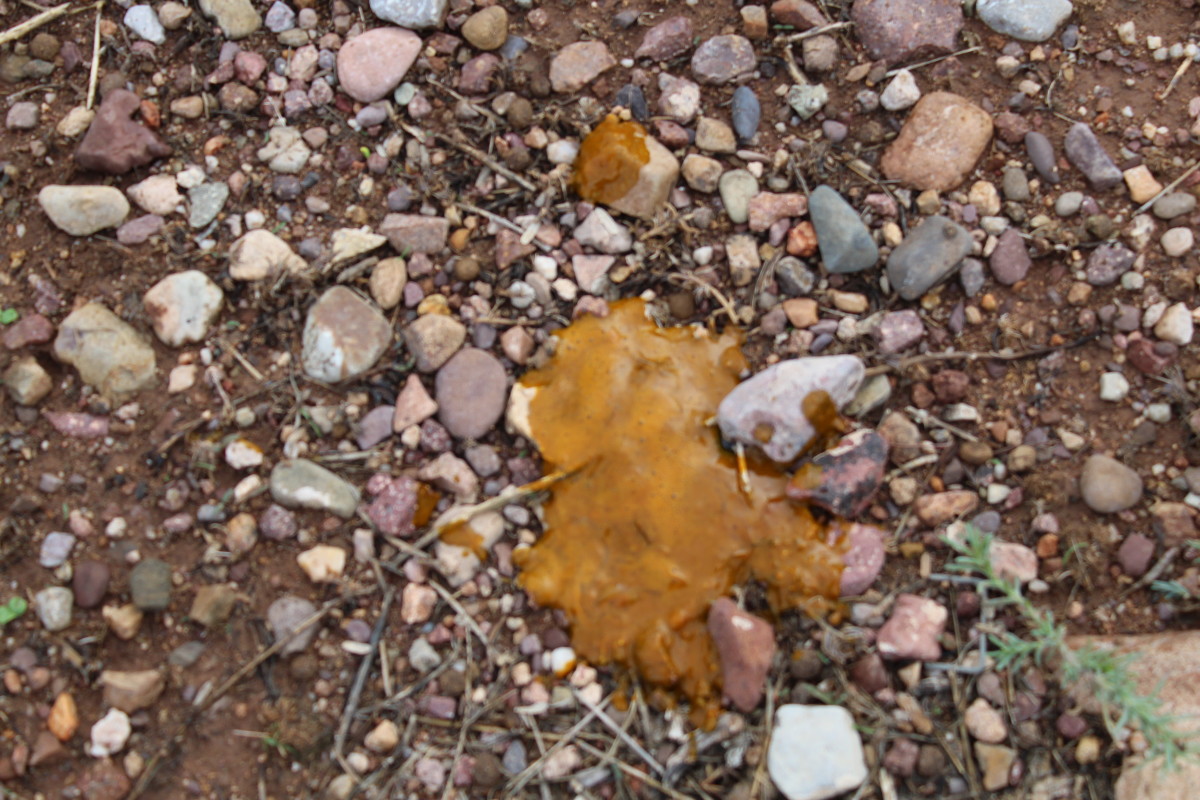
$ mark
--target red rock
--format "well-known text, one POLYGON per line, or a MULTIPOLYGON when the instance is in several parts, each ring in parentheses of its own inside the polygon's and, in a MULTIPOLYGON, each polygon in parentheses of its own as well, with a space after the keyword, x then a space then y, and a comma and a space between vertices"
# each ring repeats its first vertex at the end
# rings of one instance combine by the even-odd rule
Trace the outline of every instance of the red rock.
POLYGON ((657 61, 665 61, 685 53, 691 48, 694 36, 692 22, 689 17, 677 16, 666 19, 647 30, 640 45, 635 53, 635 58, 647 58, 657 61))
POLYGON ((920 749, 919 745, 911 740, 902 738, 894 740, 884 757, 883 762, 884 768, 897 777, 910 777, 916 770, 920 749))
POLYGON ((1123 572, 1133 578, 1138 578, 1145 574, 1149 568, 1154 555, 1155 547, 1154 541, 1139 533, 1129 534, 1118 550, 1117 557, 1123 572))
POLYGON ((884 540, 886 536, 884 531, 876 527, 857 523, 850 524, 847 531, 845 524, 834 523, 830 525, 829 539, 831 543, 839 536, 846 536, 849 541, 849 549, 843 556, 844 569, 841 576, 840 593, 843 597, 861 595, 872 585, 882 569, 886 555, 884 540))
POLYGON ((392 480, 388 484, 375 498, 367 508, 366 513, 379 530, 386 535, 401 537, 409 536, 414 530, 413 518, 417 505, 417 482, 408 476, 401 476, 392 480))
POLYGON ((967 374, 959 370, 945 369, 931 377, 933 392, 938 402, 943 403, 954 403, 961 402, 965 397, 970 385, 970 379, 967 374))
POLYGON ((171 148, 148 128, 132 120, 131 116, 141 108, 141 102, 137 95, 124 89, 114 89, 104 99, 93 121, 75 153, 75 161, 81 168, 111 174, 122 174, 171 153, 171 148))
POLYGON ((1175 361, 1171 356, 1157 352, 1154 342, 1148 339, 1140 339, 1128 345, 1126 352, 1129 363, 1143 373, 1149 375, 1160 375, 1175 361))
POLYGON ((776 0, 770 7, 770 16, 778 24, 791 26, 795 31, 801 32, 830 23, 828 17, 816 6, 807 0, 776 0))
POLYGON ((1010 144, 1018 144, 1024 141, 1026 135, 1032 129, 1026 118, 1015 113, 1006 111, 997 115, 994 120, 995 129, 1000 138, 1010 144))
POLYGON ((854 517, 861 513, 881 485, 888 454, 888 445, 884 437, 872 430, 862 429, 847 435, 833 448, 815 457, 811 463, 798 469, 787 487, 787 496, 794 501, 810 503, 841 517, 854 517))
POLYGON ((959 0, 856 0, 851 11, 851 19, 855 26, 855 32, 872 59, 881 59, 891 63, 911 61, 952 52, 957 46, 957 36, 963 25, 962 7, 959 0))
POLYGON ((462 66, 457 88, 465 94, 483 94, 489 91, 492 79, 503 63, 497 56, 490 53, 484 53, 472 59, 462 66))
POLYGON ((806 214, 808 204, 806 195, 795 193, 760 192, 749 201, 749 215, 748 220, 750 229, 757 232, 767 231, 778 220, 791 217, 800 217, 806 214))
POLYGON ((749 712, 757 707, 762 698, 767 674, 776 649, 774 628, 765 620, 739 609, 734 601, 721 597, 713 603, 709 611, 707 625, 720 657, 723 691, 736 708, 743 712, 749 712))
POLYGON ((120 800, 128 794, 132 787, 131 781, 120 767, 109 758, 95 762, 86 768, 78 784, 83 800, 120 800))
POLYGON ((850 677, 857 686, 868 694, 872 695, 891 686, 890 673, 878 653, 870 653, 853 664, 850 670, 850 677))

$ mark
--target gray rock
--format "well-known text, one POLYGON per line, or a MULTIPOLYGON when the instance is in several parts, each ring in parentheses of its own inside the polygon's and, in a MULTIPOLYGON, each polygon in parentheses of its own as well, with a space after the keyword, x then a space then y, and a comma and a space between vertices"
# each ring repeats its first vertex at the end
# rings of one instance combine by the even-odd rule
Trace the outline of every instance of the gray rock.
POLYGON ((756 134, 761 118, 761 105, 754 90, 743 84, 734 91, 731 104, 731 117, 733 128, 739 140, 744 143, 753 139, 756 134))
POLYGON ((863 747, 851 713, 841 706, 787 704, 778 709, 767 755, 768 773, 778 789, 789 800, 825 800, 853 790, 863 784, 868 774, 863 755, 863 747))
POLYGON ((973 240, 967 231, 946 217, 938 215, 923 220, 889 255, 886 272, 891 286, 904 300, 916 300, 931 288, 952 276, 963 260, 971 251, 973 240))
POLYGON ((172 586, 171 568, 167 563, 159 559, 149 558, 138 563, 131 572, 129 578, 129 589, 134 605, 142 611, 163 611, 169 606, 172 586))
POLYGON ((800 259, 790 256, 785 256, 778 261, 775 267, 775 277, 781 290, 790 296, 807 296, 816 285, 817 277, 800 259))
POLYGON ((64 587, 55 586, 46 588, 38 592, 33 599, 39 619, 47 631, 54 632, 65 630, 71 623, 73 607, 73 595, 71 591, 64 587))
POLYGON ((280 462, 273 469, 270 478, 270 489, 273 499, 281 505, 290 508, 302 508, 329 511, 347 520, 355 514, 360 498, 358 489, 325 468, 305 459, 294 459, 280 462))
POLYGON ((262 19, 249 0, 200 0, 199 5, 203 14, 215 20, 227 38, 234 40, 245 38, 255 32, 262 25, 262 19))
POLYGON ((1086 505, 1092 510, 1099 513, 1113 513, 1133 507, 1141 498, 1144 484, 1137 472, 1112 458, 1102 455, 1096 454, 1089 457, 1085 463, 1080 478, 1080 488, 1082 497, 1086 505))
POLYGON ((98 389, 102 395, 119 402, 148 387, 155 381, 156 360, 153 349, 134 329, 106 308, 96 303, 90 303, 73 312, 62 322, 53 347, 55 357, 60 361, 74 366, 84 381, 98 389))
POLYGON ((858 213, 837 191, 828 186, 823 185, 817 187, 811 194, 809 201, 809 215, 814 227, 823 261, 827 270, 834 273, 848 273, 861 271, 874 265, 878 259, 878 248, 858 213))
POLYGON ((1086 270, 1086 281, 1093 286, 1105 286, 1116 282, 1120 276, 1130 269, 1136 259, 1136 254, 1125 246, 1118 244, 1106 244, 1094 249, 1088 259, 1086 270))
POLYGON ((1024 239, 1015 228, 1009 228, 999 238, 998 242, 989 259, 989 265, 996 280, 1004 285, 1012 285, 1025 278, 1032 264, 1024 239))
POLYGON ((982 290, 985 280, 984 268, 980 260, 973 258, 965 258, 960 267, 959 277, 964 293, 968 297, 972 297, 982 290))
POLYGON ((1030 159, 1039 175, 1049 184, 1058 184, 1060 180, 1054 147, 1048 138, 1040 132, 1030 131, 1024 137, 1025 146, 1030 159))
POLYGON ((785 360, 773 365, 738 385, 720 403, 717 416, 722 436, 728 441, 761 448, 770 458, 781 463, 789 463, 801 454, 816 432, 803 410, 804 401, 812 392, 825 391, 839 410, 853 399, 864 377, 864 366, 856 356, 842 355, 785 360), (770 431, 770 437, 765 443, 758 437, 765 429, 770 431))
POLYGON ((131 208, 123 193, 118 189, 108 186, 70 185, 47 185, 38 194, 39 203, 56 227, 73 236, 87 236, 102 230, 115 227, 124 221, 131 208))
POLYGON ((40 120, 40 108, 37 103, 22 101, 13 104, 5 117, 6 128, 13 130, 31 130, 37 126, 40 120))
MULTIPOLYGON (((276 641, 284 639, 295 631, 318 610, 308 599, 290 595, 285 595, 273 601, 267 612, 268 622, 276 641)), ((294 635, 281 649, 281 655, 285 656, 304 651, 312 643, 319 628, 317 624, 310 624, 307 628, 294 635)))
POLYGON ((1081 122, 1073 125, 1066 135, 1064 143, 1065 152, 1070 162, 1086 176, 1093 188, 1099 191, 1107 191, 1123 184, 1123 174, 1105 150, 1088 124, 1081 122))
POLYGON ((408 657, 410 665, 421 674, 428 673, 441 663, 441 658, 431 644, 423 637, 418 637, 409 648, 408 657))
POLYGON ((50 569, 56 568, 66 561, 76 542, 76 538, 73 534, 64 532, 50 532, 43 541, 39 553, 39 564, 44 567, 50 569))
POLYGON ((976 12, 980 19, 996 32, 1024 41, 1041 42, 1050 38, 1061 24, 1069 17, 1073 9, 1071 0, 977 0, 976 12))
POLYGON ((206 182, 191 188, 188 193, 189 201, 189 225, 193 228, 202 228, 214 221, 224 206, 230 194, 229 187, 223 182, 206 182))
POLYGON ((1082 192, 1074 191, 1065 192, 1056 199, 1055 204, 1055 211, 1058 216, 1063 217, 1069 217, 1079 212, 1084 200, 1084 196, 1082 192))
POLYGON ((738 225, 744 223, 748 220, 749 212, 749 201, 759 192, 759 185, 757 180, 749 171, 742 169, 735 169, 722 174, 718 183, 718 190, 727 213, 731 221, 738 225))
POLYGON ((125 25, 139 37, 156 45, 161 45, 166 41, 165 30, 152 6, 148 5, 134 5, 127 10, 123 20, 125 25))
POLYGON ((441 26, 448 7, 448 0, 371 0, 370 5, 372 12, 380 18, 405 28, 416 29, 433 28, 441 26))
POLYGON ((1161 197, 1154 204, 1152 208, 1154 215, 1161 219, 1168 220, 1190 213, 1195 209, 1197 202, 1195 195, 1188 192, 1172 192, 1161 197))
POLYGON ((180 645, 173 649, 168 657, 168 664, 185 669, 195 665, 207 647, 202 641, 190 641, 180 645))
POLYGON ((480 439, 491 430, 504 412, 508 394, 506 373, 499 361, 488 352, 473 348, 458 351, 437 373, 435 391, 439 420, 453 436, 470 439, 480 439))
POLYGON ((296 14, 286 3, 276 0, 269 9, 265 17, 266 28, 275 33, 280 33, 293 29, 296 23, 296 14))
POLYGON ((392 342, 392 329, 386 318, 375 306, 345 286, 335 286, 326 291, 309 310, 302 338, 302 364, 308 375, 328 383, 336 383, 360 375, 372 367, 392 342))
POLYGON ((829 98, 828 91, 823 84, 798 84, 791 87, 786 96, 787 104, 804 120, 810 119, 815 115, 825 106, 829 98))
POLYGON ((224 299, 223 291, 206 275, 198 270, 190 270, 168 276, 157 283, 143 296, 143 306, 159 339, 168 346, 179 347, 186 343, 202 341, 219 313, 224 299))
POLYGON ((1018 167, 1009 167, 1004 170, 1002 177, 1002 189, 1006 200, 1017 202, 1026 202, 1031 196, 1028 179, 1023 170, 1018 167))

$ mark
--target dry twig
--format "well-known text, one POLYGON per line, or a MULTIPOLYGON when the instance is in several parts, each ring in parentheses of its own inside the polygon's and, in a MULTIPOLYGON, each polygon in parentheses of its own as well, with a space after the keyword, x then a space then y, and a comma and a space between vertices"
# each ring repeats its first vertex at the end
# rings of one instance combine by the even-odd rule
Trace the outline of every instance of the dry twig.
POLYGON ((10 28, 0 34, 0 45, 15 41, 42 26, 70 12, 71 2, 65 2, 57 6, 47 9, 25 21, 10 28))

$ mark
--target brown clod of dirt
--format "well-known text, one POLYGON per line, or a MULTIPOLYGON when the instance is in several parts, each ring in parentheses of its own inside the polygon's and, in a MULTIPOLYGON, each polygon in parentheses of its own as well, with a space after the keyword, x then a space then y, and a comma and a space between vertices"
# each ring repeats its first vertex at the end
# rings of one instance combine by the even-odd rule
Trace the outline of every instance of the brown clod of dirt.
POLYGON ((618 663, 636 670, 650 684, 677 689, 692 700, 696 721, 713 721, 720 698, 718 657, 704 622, 711 603, 750 577, 764 582, 774 612, 800 607, 815 613, 829 608, 838 595, 842 566, 839 548, 825 544, 826 531, 805 508, 785 500, 786 476, 767 464, 751 464, 748 493, 740 491, 736 458, 720 448, 716 431, 705 424, 746 366, 737 334, 712 335, 695 328, 658 328, 648 320, 640 299, 616 303, 607 318, 585 317, 561 332, 557 353, 546 368, 527 374, 521 382, 537 390, 530 409, 530 426, 549 470, 571 472, 544 506, 546 532, 536 546, 518 554, 522 585, 539 604, 561 608, 572 622, 572 642, 579 655, 595 664, 618 663))

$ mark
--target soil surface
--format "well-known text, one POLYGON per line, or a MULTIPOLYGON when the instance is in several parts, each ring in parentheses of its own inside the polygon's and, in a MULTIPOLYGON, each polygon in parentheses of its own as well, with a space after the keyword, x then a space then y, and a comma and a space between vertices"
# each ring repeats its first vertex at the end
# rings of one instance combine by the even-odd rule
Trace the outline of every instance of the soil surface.
MULTIPOLYGON (((1161 235, 1200 223, 1194 210, 1169 222, 1151 214, 1141 238, 1127 187, 1097 192, 1063 154, 1067 130, 1086 121, 1122 171, 1144 164, 1162 186, 1194 192, 1200 72, 1184 55, 1153 52, 1196 40, 1196 11, 1189 2, 1078 1, 1069 20, 1042 44, 1015 41, 968 17, 953 54, 874 64, 850 25, 830 29, 838 51, 831 70, 806 76, 829 90, 823 110, 804 121, 783 101, 802 50, 775 21, 753 44, 757 69, 745 80, 763 109, 756 138, 717 158, 725 170, 759 164, 762 190, 805 193, 828 183, 860 211, 872 194, 894 199, 897 215, 865 214, 886 255, 890 223, 904 236, 935 210, 972 232, 983 285, 971 293, 957 275, 910 302, 889 291, 881 264, 858 273, 828 274, 810 249, 820 334, 794 326, 779 305, 793 295, 773 275, 789 228, 754 232, 729 220, 719 194, 678 187, 652 220, 613 214, 635 242, 597 293, 574 286, 571 256, 592 252, 571 238, 590 206, 567 188, 568 165, 551 163, 546 142, 584 138, 631 83, 643 89, 658 136, 658 72, 688 77, 695 45, 749 28, 736 3, 508 2, 508 31, 530 47, 497 67, 482 93, 459 92, 459 73, 482 52, 460 38, 471 0, 457 0, 404 78, 419 94, 406 108, 388 98, 382 122, 355 124, 364 105, 333 86, 333 99, 285 119, 299 131, 324 130, 294 188, 255 155, 275 123, 296 41, 262 27, 236 45, 266 59, 246 109, 217 100, 225 34, 196 8, 156 46, 133 34, 116 4, 81 5, 0 47, 5 114, 22 101, 37 106, 37 123, 0 129, 0 334, 39 313, 56 326, 86 302, 103 304, 154 348, 156 380, 130 397, 106 397, 54 356, 54 335, 0 349, 0 374, 32 356, 52 388, 29 407, 0 394, 0 602, 25 597, 30 607, 0 638, 0 792, 13 798, 494 797, 779 797, 766 765, 775 708, 788 703, 844 705, 854 714, 870 773, 857 797, 1110 797, 1131 748, 1059 691, 1049 668, 948 672, 872 660, 878 631, 899 594, 918 593, 949 610, 941 661, 963 663, 980 636, 977 594, 944 579, 946 526, 922 522, 911 497, 966 488, 981 501, 965 518, 1038 554, 1032 597, 1074 634, 1138 634, 1194 628, 1200 580, 1188 541, 1199 478, 1196 418, 1200 361, 1191 342, 1158 342, 1154 324, 1113 327, 1114 302, 1146 315, 1198 304, 1196 253, 1166 254, 1161 235), (456 500, 449 482, 429 476, 413 530, 372 536, 375 519, 297 508, 297 531, 276 541, 263 533, 273 465, 294 456, 316 461, 365 493, 375 474, 415 476, 445 452, 470 461, 479 501, 543 475, 535 446, 498 420, 482 436, 454 437, 436 422, 360 447, 367 412, 394 403, 412 374, 435 394, 434 370, 420 371, 405 331, 421 315, 442 312, 467 324, 467 343, 495 355, 510 387, 528 369, 552 362, 552 332, 631 296, 647 299, 660 321, 726 330, 737 318, 752 371, 810 352, 855 354, 889 382, 886 399, 848 424, 872 429, 897 412, 919 423, 919 441, 856 519, 884 530, 887 559, 874 584, 829 621, 770 611, 764 586, 751 582, 734 590, 741 607, 773 624, 776 649, 761 702, 749 712, 729 707, 714 730, 693 727, 683 699, 619 666, 552 670, 551 652, 570 645, 569 619, 528 599, 512 554, 541 536, 535 491, 502 511, 502 531, 476 573, 454 580, 433 557, 429 521, 456 500), (922 92, 953 91, 995 117, 1007 111, 1054 143, 1061 184, 1040 180, 1022 141, 995 135, 964 182, 932 199, 880 173, 880 160, 910 112, 863 108, 862 91, 880 92, 905 64, 922 92), (191 228, 186 210, 170 213, 148 241, 124 244, 111 229, 76 237, 55 226, 37 200, 45 185, 131 185, 191 169, 233 190, 213 224, 191 228), (334 384, 308 376, 301 363, 306 314, 319 295, 339 283, 377 301, 370 270, 392 255, 408 258, 409 290, 384 313, 392 334, 381 357, 364 373, 334 384), (143 99, 139 116, 173 152, 115 176, 81 168, 75 157, 80 138, 55 129, 73 108, 87 105, 93 76, 97 98, 126 87, 143 99), (173 348, 156 336, 142 296, 165 276, 199 269, 224 292, 219 314, 202 339, 173 348), (981 180, 1000 188, 1006 166, 1038 181, 1029 196, 990 213, 1021 230, 1033 267, 1011 286, 995 280, 986 262, 994 245, 967 193, 981 180), (389 212, 448 218, 450 241, 430 255, 383 249, 331 265, 333 232, 363 226, 377 232, 389 212), (113 707, 102 672, 157 670, 166 689, 128 714, 133 734, 109 760, 89 756, 93 725, 113 707), (233 278, 230 251, 254 214, 309 263, 303 272, 254 282, 233 278), (1092 454, 1109 454, 1142 477, 1139 501, 1114 513, 1099 513, 1081 498, 1080 473, 1092 454), (66 628, 47 630, 33 598, 47 586, 73 587, 81 563, 102 562, 112 574, 101 604, 75 608, 66 628), (132 567, 151 558, 170 565, 170 600, 122 639, 104 610, 132 603, 132 567), (963 713, 980 696, 999 709, 1011 763, 1007 787, 990 786, 963 713), (550 60, 578 40, 604 41, 618 63, 577 92, 553 92, 546 79, 550 60), (268 611, 283 595, 304 598, 318 614, 316 638, 298 653, 279 655, 268 611), (648 28, 675 14, 690 19, 694 45, 662 63, 633 57, 648 28), (1138 254, 1127 278, 1093 287, 1082 276, 1088 257, 1109 238, 1138 254), (903 352, 881 354, 870 326, 905 308, 918 311, 925 336, 903 352), (765 267, 740 286, 727 266, 730 237, 751 232, 765 267), (338 579, 316 583, 296 559, 321 544, 348 555, 338 579), (198 589, 226 585, 232 606, 206 627, 190 616, 198 589), (496 248, 526 229, 533 214, 554 231, 502 266, 496 248), (79 730, 61 742, 45 737, 52 708, 63 694, 73 698, 79 730), (54 412, 76 412, 109 424, 98 439, 68 434, 51 423, 54 412), (44 567, 46 536, 69 531, 77 540, 62 565, 44 567), (554 257, 569 292, 529 279, 539 254, 554 257), (240 437, 264 454, 262 465, 235 470, 225 448, 240 437), (1156 342, 1163 366, 1149 374, 1127 356, 1139 338, 1156 342), (246 549, 230 543, 231 520, 248 512, 261 530, 246 549), (1100 374, 1121 372, 1130 387, 1117 401, 1101 399, 1100 374), (1073 190, 1088 195, 1083 212, 1061 218, 1054 202, 1073 190), (169 394, 168 373, 196 364, 192 387, 169 394), (34 49, 49 53, 47 75, 20 71, 34 49), (484 444, 499 466, 480 470, 466 450, 484 444), (1138 534, 1150 544, 1149 563, 1122 547, 1138 534), (513 96, 528 100, 533 116, 513 127, 513 96), (1010 469, 1018 445, 1035 448, 1033 465, 1010 469), (499 339, 519 326, 530 336, 527 351, 499 339), (191 97, 204 98, 195 119, 170 110, 191 97), (962 392, 942 391, 949 370, 966 376, 962 392), (423 613, 410 586, 433 589, 423 613), (1127 20, 1137 24, 1132 45, 1117 34, 1127 20), (592 685, 606 710, 588 714, 592 685), (103 48, 91 74, 94 30, 103 48), (434 665, 413 665, 432 644, 434 665)), ((333 54, 354 34, 384 25, 365 4, 304 0, 311 42, 333 54)), ((700 114, 728 122, 735 82, 701 87, 700 114)), ((37 15, 37 4, 0 0, 0 30, 37 15)), ((849 21, 851 3, 818 3, 831 22, 849 21)), ((992 624, 1024 634, 1021 621, 999 609, 992 624)))

